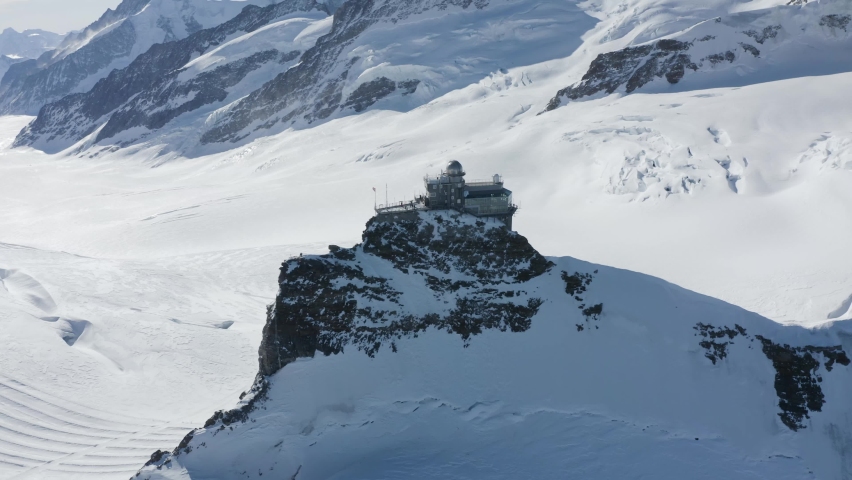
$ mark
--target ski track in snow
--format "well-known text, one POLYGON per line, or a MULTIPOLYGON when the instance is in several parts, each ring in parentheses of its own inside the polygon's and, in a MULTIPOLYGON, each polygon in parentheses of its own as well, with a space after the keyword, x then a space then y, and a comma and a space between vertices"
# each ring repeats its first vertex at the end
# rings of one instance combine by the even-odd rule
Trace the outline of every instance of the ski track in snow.
POLYGON ((157 418, 141 418, 89 408, 59 399, 19 381, 0 375, 0 475, 4 478, 59 478, 71 473, 83 478, 115 478, 119 476, 129 477, 146 461, 154 450, 172 448, 194 425, 188 422, 164 422, 157 418))

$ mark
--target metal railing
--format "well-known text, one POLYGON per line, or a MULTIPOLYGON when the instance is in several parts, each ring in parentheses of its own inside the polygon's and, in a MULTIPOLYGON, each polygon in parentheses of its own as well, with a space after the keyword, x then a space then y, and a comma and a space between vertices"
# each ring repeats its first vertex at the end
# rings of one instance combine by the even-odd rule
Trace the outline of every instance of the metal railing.
POLYGON ((382 204, 376 206, 374 211, 378 214, 393 213, 397 213, 417 210, 425 208, 422 204, 413 201, 405 202, 401 201, 395 204, 390 204, 386 205, 382 204))

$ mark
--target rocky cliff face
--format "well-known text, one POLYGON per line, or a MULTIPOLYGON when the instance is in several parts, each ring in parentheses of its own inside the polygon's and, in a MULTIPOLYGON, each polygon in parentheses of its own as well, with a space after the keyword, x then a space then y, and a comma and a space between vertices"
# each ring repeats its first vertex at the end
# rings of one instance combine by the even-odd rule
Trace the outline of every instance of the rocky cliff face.
POLYGON ((351 249, 333 247, 327 256, 292 259, 282 265, 279 296, 270 312, 260 350, 260 373, 269 376, 299 357, 312 357, 317 351, 327 355, 342 353, 345 348, 353 348, 374 356, 382 347, 397 351, 396 341, 433 329, 459 335, 466 345, 476 335, 488 329, 522 332, 528 329, 542 302, 529 287, 528 282, 549 270, 553 265, 532 248, 525 238, 504 228, 500 223, 480 221, 472 216, 449 213, 401 213, 398 218, 379 216, 369 222, 363 236, 363 243, 351 249), (403 285, 418 285, 422 299, 431 305, 409 303, 413 292, 404 292, 403 285), (369 264, 378 261, 392 268, 382 276, 367 273, 369 264))
POLYGON ((132 98, 133 102, 124 106, 109 122, 100 136, 106 138, 123 129, 141 126, 155 128, 183 112, 194 109, 222 98, 225 89, 239 82, 243 77, 263 63, 294 61, 297 55, 292 52, 264 51, 244 59, 228 63, 189 81, 179 81, 181 70, 192 58, 218 46, 236 34, 254 31, 285 15, 298 11, 304 12, 325 7, 311 0, 292 0, 266 7, 248 6, 236 17, 218 26, 198 31, 184 39, 155 45, 139 56, 125 68, 113 71, 87 92, 67 96, 42 108, 37 119, 18 135, 15 145, 30 145, 40 139, 47 143, 57 139, 63 147, 92 133, 106 117, 132 98))
MULTIPOLYGON (((423 474, 437 462, 433 453, 421 462, 416 453, 436 448, 424 437, 438 439, 444 452, 448 438, 461 434, 476 462, 493 469, 508 454, 510 464, 532 470, 537 478, 549 478, 565 467, 552 460, 572 453, 580 441, 567 441, 547 458, 523 455, 576 430, 564 417, 547 420, 554 432, 531 420, 539 411, 579 411, 591 405, 616 417, 600 419, 599 448, 628 448, 631 436, 642 437, 641 455, 598 467, 585 455, 576 468, 636 468, 637 460, 664 455, 647 466, 665 478, 676 478, 677 464, 670 457, 672 447, 683 451, 685 465, 704 465, 712 470, 707 478, 752 478, 753 473, 791 480, 818 470, 821 478, 843 478, 844 465, 852 460, 846 447, 848 403, 841 400, 852 390, 844 324, 816 331, 780 326, 748 312, 647 277, 567 259, 545 259, 522 236, 498 224, 454 212, 411 212, 373 218, 354 248, 331 246, 328 255, 293 257, 281 266, 278 297, 268 310, 259 353, 259 372, 253 387, 242 396, 239 408, 215 413, 202 428, 192 432, 171 452, 157 451, 136 477, 148 480, 279 476, 318 479, 348 472, 352 463, 385 464, 373 461, 401 448, 405 458, 392 468, 423 474), (611 436, 613 422, 627 422, 630 431, 611 436), (344 445, 351 454, 341 460, 332 453, 344 445), (683 439, 684 445, 670 446, 671 434, 683 439), (468 432, 484 428, 487 433, 481 440, 468 432), (763 455, 766 444, 783 455, 763 455), (713 444, 712 460, 700 442, 713 444)), ((452 458, 439 455, 449 477, 464 471, 452 458)), ((381 468, 362 478, 381 477, 381 468)))
POLYGON ((836 73, 847 70, 843 67, 832 68, 820 63, 809 63, 807 49, 801 51, 801 44, 810 43, 823 52, 849 48, 851 38, 847 29, 852 17, 846 6, 835 1, 822 4, 795 4, 711 19, 668 38, 597 55, 580 82, 562 89, 548 102, 545 111, 553 110, 565 102, 620 92, 628 94, 652 84, 657 86, 656 91, 681 82, 686 77, 700 73, 713 79, 719 86, 741 82, 743 77, 765 75, 766 79, 777 79, 792 75, 836 73), (774 66, 785 63, 785 71, 772 72, 774 66))
MULTIPOLYGON (((98 20, 82 31, 71 34, 54 50, 45 53, 37 59, 11 68, 0 83, 0 114, 36 114, 42 106, 72 93, 89 90, 98 80, 104 77, 113 69, 123 67, 154 44, 178 40, 207 27, 212 27, 235 16, 247 3, 234 1, 212 2, 197 0, 166 1, 160 0, 125 0, 114 10, 109 10, 98 20)), ((253 0, 249 3, 269 4, 269 0, 253 0)))

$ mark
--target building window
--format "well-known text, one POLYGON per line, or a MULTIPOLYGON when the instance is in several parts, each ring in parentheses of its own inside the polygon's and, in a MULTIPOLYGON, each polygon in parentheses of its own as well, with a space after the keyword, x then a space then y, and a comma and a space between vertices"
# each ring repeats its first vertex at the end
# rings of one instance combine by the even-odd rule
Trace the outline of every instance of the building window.
POLYGON ((432 199, 433 198, 436 196, 434 192, 430 192, 429 195, 432 199))
POLYGON ((461 203, 461 199, 459 199, 455 201, 457 202, 455 203, 459 204, 461 203))

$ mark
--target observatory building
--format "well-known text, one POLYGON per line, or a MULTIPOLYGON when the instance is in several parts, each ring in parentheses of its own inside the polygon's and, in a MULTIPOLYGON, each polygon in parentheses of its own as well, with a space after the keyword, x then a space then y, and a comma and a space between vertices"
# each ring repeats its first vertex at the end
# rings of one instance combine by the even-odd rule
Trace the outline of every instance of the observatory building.
POLYGON ((419 210, 454 210, 471 214, 478 217, 492 218, 502 222, 510 229, 512 228, 512 218, 517 209, 512 200, 512 192, 504 187, 501 175, 495 175, 489 180, 465 181, 465 171, 458 161, 452 159, 440 175, 432 177, 428 176, 424 178, 426 194, 418 197, 414 201, 397 205, 380 206, 375 209, 378 214, 397 213, 402 211, 419 210))

